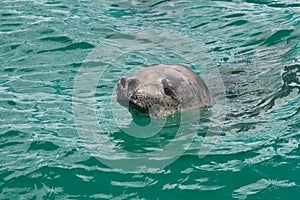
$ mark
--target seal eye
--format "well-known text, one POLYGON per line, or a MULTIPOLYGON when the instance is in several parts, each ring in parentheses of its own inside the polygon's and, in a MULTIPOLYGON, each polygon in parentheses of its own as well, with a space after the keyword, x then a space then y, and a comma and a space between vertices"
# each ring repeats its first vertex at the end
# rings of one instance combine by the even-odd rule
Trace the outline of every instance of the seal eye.
POLYGON ((170 88, 164 87, 164 92, 167 96, 171 96, 173 93, 170 88))

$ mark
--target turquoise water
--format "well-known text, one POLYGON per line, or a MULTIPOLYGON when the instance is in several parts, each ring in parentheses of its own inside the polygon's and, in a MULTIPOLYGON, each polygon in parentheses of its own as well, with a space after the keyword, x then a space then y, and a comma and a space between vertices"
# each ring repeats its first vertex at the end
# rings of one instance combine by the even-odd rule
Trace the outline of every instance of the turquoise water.
POLYGON ((300 3, 291 0, 149 1, 140 0, 92 1, 1 0, 0 6, 0 199, 298 199, 300 191, 300 113, 300 55, 300 3), (194 121, 198 117, 181 115, 166 119, 152 120, 141 118, 133 119, 126 109, 116 104, 114 89, 118 78, 150 65, 164 63, 182 63, 193 69, 205 80, 215 100, 215 105, 207 111, 201 112, 201 119, 194 121))

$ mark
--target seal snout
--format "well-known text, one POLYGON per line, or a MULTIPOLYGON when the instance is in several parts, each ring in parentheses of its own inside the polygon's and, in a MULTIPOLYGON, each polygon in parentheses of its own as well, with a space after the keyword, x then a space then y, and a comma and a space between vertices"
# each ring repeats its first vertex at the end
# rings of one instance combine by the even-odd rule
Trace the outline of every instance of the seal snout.
POLYGON ((130 110, 137 110, 145 114, 149 112, 149 107, 151 107, 149 103, 150 102, 145 101, 145 100, 142 94, 137 92, 134 92, 129 98, 129 106, 130 110))
POLYGON ((135 78, 131 78, 123 77, 119 79, 117 85, 117 99, 118 101, 121 105, 128 106, 130 102, 131 103, 137 104, 139 97, 140 99, 141 94, 137 94, 136 91, 138 84, 138 80, 135 78))
POLYGON ((138 82, 138 80, 134 78, 125 78, 123 77, 118 80, 118 85, 123 88, 133 89, 137 86, 138 82))

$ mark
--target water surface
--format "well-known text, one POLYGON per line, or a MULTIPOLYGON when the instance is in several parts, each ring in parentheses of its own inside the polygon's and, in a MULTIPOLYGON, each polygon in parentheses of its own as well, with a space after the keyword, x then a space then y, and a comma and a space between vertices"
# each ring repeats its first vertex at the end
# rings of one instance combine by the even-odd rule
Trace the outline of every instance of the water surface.
MULTIPOLYGON (((300 4, 292 0, 182 1, 144 1, 140 0, 90 1, 2 0, 0 4, 0 193, 0 199, 215 199, 297 199, 300 189, 299 157, 300 131, 299 111, 300 73, 299 50, 300 4), (161 127, 159 123, 143 132, 143 128, 137 129, 129 112, 115 103, 114 87, 118 78, 146 66, 163 63, 179 63, 187 65, 198 73, 207 83, 216 100, 216 105, 200 121, 189 126, 180 123, 161 127), (137 133, 153 133, 152 137, 143 138, 137 133), (156 128, 162 128, 159 134, 155 134, 156 128), (127 129, 136 130, 140 132, 131 132, 127 129), (138 162, 132 156, 138 156, 138 162)), ((147 125, 147 119, 139 119, 138 125, 147 125)))

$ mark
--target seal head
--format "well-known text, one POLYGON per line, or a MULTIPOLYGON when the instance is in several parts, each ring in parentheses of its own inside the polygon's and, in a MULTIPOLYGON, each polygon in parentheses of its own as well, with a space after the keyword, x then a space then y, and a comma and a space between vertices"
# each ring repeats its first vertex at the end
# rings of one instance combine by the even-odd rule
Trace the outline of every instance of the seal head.
POLYGON ((130 112, 149 117, 162 117, 186 110, 195 109, 212 105, 212 100, 207 87, 203 81, 192 71, 188 68, 182 65, 157 65, 140 70, 136 72, 130 77, 123 77, 118 80, 117 87, 117 101, 122 105, 129 108, 130 112))

